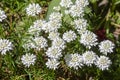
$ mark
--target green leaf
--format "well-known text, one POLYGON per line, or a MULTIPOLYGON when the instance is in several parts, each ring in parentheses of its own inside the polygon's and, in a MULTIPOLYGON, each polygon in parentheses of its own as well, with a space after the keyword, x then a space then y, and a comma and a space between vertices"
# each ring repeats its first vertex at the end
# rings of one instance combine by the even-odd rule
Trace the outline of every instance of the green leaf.
POLYGON ((115 2, 115 6, 116 5, 120 4, 120 0, 118 0, 115 2))

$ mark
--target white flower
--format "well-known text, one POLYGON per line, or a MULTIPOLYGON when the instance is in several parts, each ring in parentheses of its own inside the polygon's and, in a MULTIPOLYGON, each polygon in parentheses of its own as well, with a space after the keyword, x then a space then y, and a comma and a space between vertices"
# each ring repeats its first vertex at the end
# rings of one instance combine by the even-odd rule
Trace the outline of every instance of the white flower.
POLYGON ((88 30, 85 28, 81 28, 83 29, 77 29, 78 34, 82 35, 83 34, 88 30))
POLYGON ((60 59, 58 58, 62 57, 62 50, 59 48, 57 48, 53 46, 47 49, 49 50, 46 51, 46 55, 51 58, 60 59))
POLYGON ((99 69, 104 70, 108 70, 109 67, 112 63, 110 59, 109 61, 109 58, 105 56, 101 56, 96 60, 96 64, 99 69))
POLYGON ((75 4, 80 6, 81 7, 86 7, 88 4, 89 6, 89 4, 88 0, 76 0, 75 4))
POLYGON ((61 7, 59 6, 57 6, 52 8, 56 11, 60 11, 61 7))
POLYGON ((39 5, 39 4, 32 3, 31 5, 30 3, 26 9, 26 12, 28 16, 35 16, 40 13, 41 13, 42 10, 40 6, 39 5))
POLYGON ((62 14, 58 12, 54 12, 50 14, 49 19, 51 21, 56 20, 57 21, 61 21, 62 15, 62 14))
POLYGON ((45 24, 44 25, 43 29, 46 33, 49 32, 54 32, 58 31, 59 27, 60 29, 61 23, 61 22, 56 20, 53 20, 49 21, 45 24))
POLYGON ((73 67, 75 69, 81 68, 83 65, 83 59, 81 55, 76 53, 74 54, 69 54, 65 55, 65 57, 64 58, 67 65, 68 66, 71 68, 73 67))
POLYGON ((55 46, 53 47, 64 49, 65 47, 65 41, 64 40, 60 38, 57 38, 52 41, 52 46, 55 46))
POLYGON ((0 39, 0 51, 2 55, 5 55, 7 51, 12 50, 13 49, 13 45, 12 42, 8 41, 10 40, 4 39, 0 39))
POLYGON ((36 50, 41 50, 39 49, 44 48, 48 46, 47 41, 44 37, 40 36, 38 37, 33 38, 33 48, 38 49, 36 50))
POLYGON ((88 66, 91 66, 94 62, 95 64, 96 58, 97 60, 97 55, 92 51, 86 51, 83 55, 83 59, 85 64, 88 66))
POLYGON ((84 13, 82 12, 84 12, 83 8, 76 5, 72 5, 70 9, 69 10, 70 15, 73 17, 83 17, 84 13))
POLYGON ((87 27, 87 20, 84 19, 84 18, 80 18, 75 20, 74 19, 75 29, 79 29, 80 30, 84 28, 86 29, 87 27))
POLYGON ((1 22, 5 19, 8 17, 6 16, 4 11, 0 10, 0 22, 1 22))
POLYGON ((34 65, 36 58, 37 57, 33 54, 28 53, 24 55, 21 57, 22 64, 23 63, 26 67, 30 67, 30 65, 34 65))
POLYGON ((46 65, 49 69, 53 69, 53 70, 57 69, 59 64, 61 64, 55 59, 48 59, 47 63, 46 61, 46 65))
POLYGON ((60 37, 58 36, 61 35, 57 32, 50 32, 48 38, 51 40, 53 40, 60 37))
POLYGON ((73 33, 75 32, 71 30, 66 32, 63 34, 63 39, 68 42, 70 42, 76 39, 77 37, 75 33, 73 33))
POLYGON ((93 46, 96 46, 98 44, 97 41, 97 37, 93 32, 87 31, 85 32, 81 35, 80 43, 84 45, 85 46, 90 49, 92 45, 93 46))
POLYGON ((37 20, 33 23, 35 24, 31 26, 30 27, 28 30, 29 33, 33 35, 39 35, 39 34, 41 31, 45 23, 45 21, 41 20, 37 20))
POLYGON ((100 53, 101 51, 102 53, 107 55, 107 53, 109 53, 113 52, 113 48, 115 47, 115 43, 114 45, 111 41, 107 40, 105 40, 101 42, 99 46, 100 53))
POLYGON ((61 0, 60 5, 63 7, 68 8, 73 4, 71 0, 61 0))

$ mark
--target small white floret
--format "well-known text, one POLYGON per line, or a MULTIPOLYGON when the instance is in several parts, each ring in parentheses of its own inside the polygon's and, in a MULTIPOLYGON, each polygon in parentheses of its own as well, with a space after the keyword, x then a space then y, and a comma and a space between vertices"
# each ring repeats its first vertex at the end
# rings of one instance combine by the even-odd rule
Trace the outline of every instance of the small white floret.
POLYGON ((53 70, 57 69, 59 64, 61 64, 55 59, 48 59, 47 63, 46 61, 46 65, 49 69, 53 69, 53 70))
POLYGON ((21 57, 22 64, 23 63, 26 67, 30 67, 30 65, 34 65, 36 59, 36 55, 28 53, 24 55, 21 57))

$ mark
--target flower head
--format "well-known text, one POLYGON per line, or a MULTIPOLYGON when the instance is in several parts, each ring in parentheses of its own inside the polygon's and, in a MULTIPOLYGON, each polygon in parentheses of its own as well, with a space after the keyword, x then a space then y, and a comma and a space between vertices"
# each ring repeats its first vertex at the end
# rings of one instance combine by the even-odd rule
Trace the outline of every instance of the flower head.
POLYGON ((75 4, 81 6, 82 7, 86 7, 88 4, 89 6, 89 4, 88 0, 76 0, 75 4))
POLYGON ((76 39, 77 37, 75 33, 73 33, 75 32, 71 30, 66 32, 63 34, 63 39, 68 42, 70 42, 76 39))
POLYGON ((68 8, 73 4, 71 0, 61 0, 60 5, 63 7, 68 8))
POLYGON ((41 50, 39 49, 44 48, 48 46, 47 41, 43 36, 41 36, 33 38, 33 48, 38 49, 36 50, 41 50))
POLYGON ((57 48, 53 46, 47 49, 49 50, 46 51, 46 55, 51 58, 60 59, 58 58, 62 57, 62 50, 59 48, 57 48))
POLYGON ((35 16, 41 12, 42 11, 40 6, 39 5, 39 4, 32 3, 31 5, 30 3, 26 9, 26 12, 28 16, 35 16))
POLYGON ((97 44, 97 37, 93 32, 88 31, 84 32, 81 36, 80 43, 89 48, 91 48, 91 46, 96 46, 97 44))
POLYGON ((99 46, 100 53, 101 51, 102 53, 107 55, 107 53, 109 53, 113 52, 113 48, 115 47, 115 43, 114 45, 111 41, 107 40, 105 40, 101 42, 99 46))
POLYGON ((30 65, 34 65, 36 58, 37 57, 33 54, 28 53, 24 55, 21 57, 22 62, 26 67, 30 67, 30 65))
POLYGON ((2 55, 5 55, 7 51, 12 50, 13 49, 13 45, 9 40, 5 39, 0 39, 0 51, 2 55))
POLYGON ((45 24, 44 25, 43 29, 46 33, 49 32, 57 32, 61 25, 61 22, 56 20, 51 20, 49 21, 45 24))
POLYGON ((74 19, 75 29, 80 29, 78 30, 85 28, 86 30, 87 26, 87 20, 83 19, 84 18, 80 18, 75 20, 74 19))
POLYGON ((64 40, 60 38, 57 38, 52 41, 52 46, 55 46, 53 47, 64 49, 65 47, 65 41, 64 40))
POLYGON ((57 32, 50 32, 48 38, 51 40, 53 40, 60 37, 58 36, 61 35, 57 32))
POLYGON ((62 17, 62 14, 58 12, 54 12, 50 14, 49 19, 50 21, 54 20, 59 21, 61 21, 62 17))
POLYGON ((86 51, 83 55, 83 60, 86 65, 91 66, 94 62, 95 64, 96 58, 97 60, 97 55, 92 51, 86 51))
POLYGON ((73 17, 83 17, 84 13, 84 9, 83 8, 78 6, 79 5, 72 5, 69 10, 68 13, 71 13, 69 14, 73 17))
POLYGON ((50 69, 54 69, 54 70, 58 68, 58 66, 60 63, 55 59, 48 59, 47 63, 46 61, 46 66, 50 69))
POLYGON ((35 35, 39 35, 39 33, 40 33, 42 29, 44 24, 45 24, 45 21, 41 20, 36 20, 32 26, 30 26, 30 28, 28 30, 29 34, 35 35))
POLYGON ((97 67, 102 70, 108 70, 108 69, 110 65, 111 64, 112 64, 111 60, 109 60, 109 58, 105 56, 101 56, 97 58, 96 63, 97 67))
POLYGON ((65 55, 64 59, 65 59, 66 64, 71 68, 77 69, 82 67, 83 65, 83 60, 82 56, 76 53, 74 54, 69 54, 65 55))

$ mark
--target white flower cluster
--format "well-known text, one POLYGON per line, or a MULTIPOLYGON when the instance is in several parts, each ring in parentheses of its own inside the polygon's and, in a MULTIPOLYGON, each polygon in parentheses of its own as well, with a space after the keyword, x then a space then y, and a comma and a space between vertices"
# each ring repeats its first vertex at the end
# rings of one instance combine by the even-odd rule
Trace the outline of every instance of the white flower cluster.
POLYGON ((76 17, 83 17, 84 16, 83 11, 84 13, 84 10, 81 6, 77 5, 72 5, 69 11, 68 12, 71 16, 76 17))
POLYGON ((56 60, 58 59, 48 59, 47 63, 46 61, 46 66, 51 69, 55 69, 53 70, 57 69, 59 64, 61 64, 56 60))
POLYGON ((105 56, 101 56, 97 58, 96 63, 97 67, 101 69, 102 70, 108 70, 108 68, 112 63, 109 59, 109 58, 105 56))
POLYGON ((43 36, 39 36, 35 37, 30 37, 30 38, 23 40, 26 42, 23 44, 23 48, 30 50, 31 49, 35 49, 39 51, 39 50, 44 49, 48 46, 47 41, 43 36), (29 40, 28 41, 28 39, 29 39, 29 40))
POLYGON ((10 40, 4 39, 0 39, 0 51, 2 55, 5 55, 7 51, 12 50, 13 49, 13 45, 12 42, 8 41, 10 40))
POLYGON ((84 63, 88 66, 92 66, 92 64, 94 64, 97 58, 97 55, 92 51, 85 51, 87 52, 83 53, 83 59, 84 63))
POLYGON ((87 25, 87 20, 83 18, 77 18, 79 19, 75 19, 73 23, 74 25, 74 27, 77 31, 79 35, 80 33, 80 35, 84 33, 85 33, 85 32, 87 29, 88 23, 87 25))
POLYGON ((88 4, 89 6, 89 4, 88 0, 76 0, 75 4, 76 2, 76 5, 78 5, 82 7, 86 7, 88 4))
MULTIPOLYGON (((103 41, 99 44, 97 39, 97 35, 87 29, 88 24, 86 19, 84 19, 84 8, 89 4, 88 1, 89 0, 76 0, 74 4, 71 0, 61 0, 60 5, 61 6, 54 7, 55 12, 51 13, 49 17, 48 21, 40 20, 36 20, 33 24, 28 30, 28 34, 32 34, 30 38, 32 40, 27 40, 27 42, 28 43, 24 44, 24 48, 32 48, 37 50, 41 50, 41 48, 43 48, 45 53, 48 58, 48 62, 47 60, 46 65, 49 69, 57 69, 60 64, 60 62, 59 60, 64 57, 65 62, 67 66, 74 69, 78 69, 83 67, 85 65, 89 67, 92 67, 92 65, 96 65, 99 69, 103 70, 107 70, 112 63, 109 59, 108 57, 100 55, 99 57, 95 52, 91 50, 92 48, 93 47, 98 45, 99 47, 100 52, 104 54, 111 53, 113 52, 113 49, 115 46, 111 41, 107 40, 103 41), (67 47, 69 48, 70 47, 65 45, 67 44, 65 43, 69 43, 77 39, 79 36, 80 38, 79 43, 84 45, 87 49, 88 47, 87 51, 83 52, 83 54, 73 53, 75 54, 68 54, 66 55, 62 54, 65 51, 66 51, 67 47), (67 14, 65 14, 60 11, 61 7, 63 7, 65 8, 65 12, 67 12, 73 19, 70 24, 68 22, 68 26, 70 25, 71 28, 67 30, 62 30, 64 31, 60 30, 63 29, 64 25, 61 23, 64 23, 64 21, 62 18, 67 14), (46 44, 49 43, 51 44, 46 44), (65 31, 67 32, 64 32, 65 31), (78 32, 75 32, 76 31, 78 32), (43 33, 45 34, 42 34, 43 33)), ((35 60, 36 60, 36 56, 33 60, 33 58, 29 59, 28 57, 22 57, 22 63, 25 65, 29 67, 32 63, 33 65, 35 60)), ((29 56, 31 55, 26 55, 29 56)))
POLYGON ((61 0, 60 5, 63 7, 68 8, 73 4, 71 0, 61 0))
POLYGON ((62 50, 59 48, 53 46, 49 48, 48 49, 46 53, 47 56, 51 58, 60 59, 58 58, 62 57, 62 50))
POLYGON ((47 41, 43 36, 41 36, 33 38, 33 43, 32 47, 36 49, 37 50, 39 50, 48 46, 47 41))
POLYGON ((39 14, 39 12, 40 14, 42 10, 39 4, 32 3, 28 5, 26 9, 26 12, 28 16, 35 16, 39 14))
POLYGON ((73 17, 83 17, 84 13, 84 8, 89 4, 88 0, 76 0, 74 5, 73 2, 70 0, 61 0, 60 5, 62 7, 63 7, 67 8, 67 12, 65 9, 65 13, 69 14, 73 17))
MULTIPOLYGON (((61 56, 62 58, 62 51, 65 47, 65 41, 59 36, 60 34, 58 31, 59 27, 60 29, 62 18, 62 14, 59 12, 54 12, 50 14, 49 19, 48 21, 38 20, 35 21, 32 26, 30 26, 29 30, 28 28, 28 33, 31 34, 32 34, 29 41, 28 39, 26 42, 27 43, 23 45, 23 47, 28 49, 29 51, 32 47, 33 48, 37 50, 40 50, 42 48, 45 50, 46 54, 49 58, 47 62, 46 63, 47 67, 49 67, 51 69, 56 69, 59 64, 58 60, 61 56), (48 33, 48 37, 46 37, 52 41, 51 44, 52 46, 47 49, 47 50, 44 48, 48 47, 47 40, 48 39, 42 38, 44 37, 40 35, 42 31, 43 32, 48 33)), ((34 13, 34 15, 38 13, 34 12, 30 14, 28 15, 30 15, 34 13)), ((33 6, 34 8, 36 7, 34 6, 33 6)))
POLYGON ((45 23, 43 29, 46 33, 51 32, 57 32, 61 25, 61 22, 60 22, 56 20, 52 20, 54 21, 50 21, 46 22, 46 25, 45 23))
POLYGON ((64 40, 60 38, 57 38, 52 41, 52 46, 54 46, 54 47, 63 49, 67 46, 65 46, 65 41, 64 40))
POLYGON ((61 64, 57 61, 61 58, 59 57, 62 57, 62 51, 65 47, 65 41, 59 37, 58 37, 53 40, 52 41, 52 46, 48 48, 47 52, 46 50, 46 54, 50 59, 49 58, 47 62, 46 63, 47 67, 51 69, 55 69, 54 70, 58 68, 58 65, 61 64), (56 63, 56 64, 55 65, 55 63, 56 63))
POLYGON ((59 21, 61 21, 62 17, 62 14, 59 12, 54 12, 50 14, 49 19, 50 21, 54 20, 59 21))
POLYGON ((46 25, 45 23, 43 29, 46 33, 51 32, 57 32, 61 25, 62 14, 58 12, 54 12, 52 13, 51 13, 49 17, 49 21, 47 23, 46 21, 46 25))
POLYGON ((63 38, 66 42, 70 42, 76 39, 77 37, 75 33, 73 33, 75 32, 71 30, 69 31, 68 31, 63 34, 63 38))
POLYGON ((5 12, 0 9, 0 22, 1 22, 8 17, 6 15, 5 12))
POLYGON ((87 20, 86 20, 83 18, 78 18, 80 19, 76 19, 74 20, 75 28, 75 29, 79 29, 80 30, 84 28, 85 30, 87 27, 87 20))
POLYGON ((102 56, 98 57, 93 51, 85 51, 87 52, 83 53, 83 55, 81 55, 77 53, 73 54, 69 54, 65 55, 65 57, 64 58, 66 63, 68 67, 76 69, 81 68, 85 65, 89 66, 88 67, 93 65, 93 64, 97 66, 99 69, 104 70, 108 70, 108 69, 112 62, 110 61, 108 57, 104 56, 102 56))
POLYGON ((30 26, 29 30, 28 28, 28 33, 33 35, 38 36, 39 34, 42 30, 45 23, 45 21, 41 20, 37 20, 32 24, 34 25, 30 26))
POLYGON ((81 36, 80 43, 89 48, 89 50, 92 46, 96 46, 98 44, 97 41, 97 37, 94 33, 87 30, 87 31, 84 32, 81 36))
POLYGON ((51 40, 56 40, 54 39, 59 38, 60 33, 56 32, 50 32, 48 38, 51 40))
POLYGON ((34 65, 36 58, 37 57, 33 54, 27 53, 21 57, 21 60, 23 64, 27 67, 30 67, 30 65, 34 65))
POLYGON ((76 53, 74 54, 69 54, 65 55, 65 61, 67 65, 71 68, 73 67, 75 69, 81 68, 83 65, 83 58, 80 54, 76 53))
POLYGON ((113 48, 115 47, 115 43, 114 45, 111 41, 107 40, 105 40, 101 42, 99 46, 99 48, 100 52, 101 52, 106 55, 108 54, 106 53, 110 53, 113 52, 113 48))

